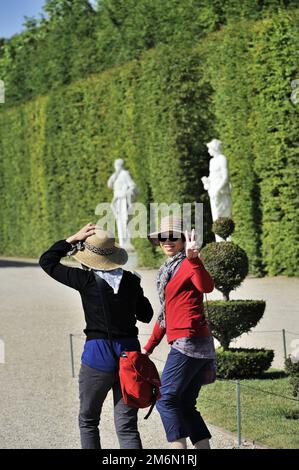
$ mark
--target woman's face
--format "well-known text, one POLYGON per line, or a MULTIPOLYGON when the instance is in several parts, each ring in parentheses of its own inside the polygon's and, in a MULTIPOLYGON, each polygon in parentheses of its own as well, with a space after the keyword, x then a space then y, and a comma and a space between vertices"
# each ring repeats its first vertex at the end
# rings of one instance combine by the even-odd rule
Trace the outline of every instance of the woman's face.
POLYGON ((184 247, 184 242, 182 238, 183 237, 176 239, 176 237, 171 234, 166 238, 166 235, 164 238, 163 235, 159 237, 159 240, 160 246, 165 255, 169 256, 173 256, 183 249, 184 247))

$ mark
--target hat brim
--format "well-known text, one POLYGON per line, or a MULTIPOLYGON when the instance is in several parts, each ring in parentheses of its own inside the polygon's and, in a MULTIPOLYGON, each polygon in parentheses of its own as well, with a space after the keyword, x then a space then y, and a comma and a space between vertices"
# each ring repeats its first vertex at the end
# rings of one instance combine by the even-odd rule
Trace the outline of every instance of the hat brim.
POLYGON ((125 249, 115 246, 115 251, 110 255, 102 255, 96 254, 90 251, 86 247, 84 250, 80 251, 73 255, 76 260, 88 267, 94 269, 108 270, 112 270, 124 265, 128 260, 128 255, 125 249))

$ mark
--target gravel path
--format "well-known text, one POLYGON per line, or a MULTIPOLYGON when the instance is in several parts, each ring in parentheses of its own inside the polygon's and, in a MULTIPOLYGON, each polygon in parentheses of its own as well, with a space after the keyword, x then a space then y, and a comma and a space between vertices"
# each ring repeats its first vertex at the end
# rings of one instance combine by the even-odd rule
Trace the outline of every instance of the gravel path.
MULTIPOLYGON (((77 426, 78 400, 77 379, 71 376, 69 333, 81 334, 84 324, 79 293, 52 280, 36 264, 28 262, 19 263, 1 259, 0 264, 0 292, 1 300, 0 323, 0 338, 5 342, 5 364, 0 363, 0 391, 1 403, 0 426, 0 448, 80 448, 77 426)), ((291 332, 298 332, 297 294, 299 285, 299 279, 275 278, 248 279, 232 298, 264 298, 267 302, 267 309, 263 319, 255 331, 286 329, 291 332)), ((142 409, 140 413, 140 430, 145 448, 163 449, 168 447, 158 414, 155 410, 147 423, 142 419, 145 413, 142 409)), ((275 333, 247 335, 236 343, 237 345, 273 347, 276 351, 275 366, 281 366, 283 361, 281 334, 275 333)), ((111 396, 104 406, 102 420, 102 448, 118 448, 113 426, 111 396)), ((236 444, 236 436, 218 429, 213 426, 209 426, 213 435, 212 444, 213 448, 233 448, 236 444)), ((155 270, 141 270, 144 289, 157 311, 158 301, 154 284, 155 270)), ((76 374, 78 371, 83 341, 80 337, 74 337, 74 351, 76 374)), ((168 346, 165 340, 155 352, 156 362, 159 369, 167 353, 168 346)), ((151 330, 151 325, 140 325, 141 341, 143 343, 151 330)), ((220 298, 216 292, 209 298, 220 298)), ((290 341, 296 337, 290 335, 286 338, 290 341)))

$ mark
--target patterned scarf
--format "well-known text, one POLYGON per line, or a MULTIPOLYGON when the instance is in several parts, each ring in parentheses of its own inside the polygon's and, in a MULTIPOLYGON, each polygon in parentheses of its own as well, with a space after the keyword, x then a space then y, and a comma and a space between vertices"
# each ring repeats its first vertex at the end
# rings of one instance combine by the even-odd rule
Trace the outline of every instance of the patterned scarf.
POLYGON ((168 258, 160 268, 158 272, 156 282, 160 301, 161 307, 158 317, 159 325, 160 323, 161 328, 165 328, 166 324, 165 319, 165 289, 167 284, 170 280, 173 274, 176 269, 185 258, 186 257, 185 250, 182 250, 175 255, 168 258))

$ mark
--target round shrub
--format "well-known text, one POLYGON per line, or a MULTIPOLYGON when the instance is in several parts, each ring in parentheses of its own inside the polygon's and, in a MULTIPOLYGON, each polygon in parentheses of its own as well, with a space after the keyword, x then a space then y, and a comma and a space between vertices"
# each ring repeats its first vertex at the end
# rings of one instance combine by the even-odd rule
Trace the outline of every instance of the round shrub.
POLYGON ((234 379, 257 378, 270 367, 274 357, 274 350, 258 349, 253 349, 233 348, 225 351, 221 348, 216 349, 217 367, 217 374, 218 378, 229 379, 234 379))
POLYGON ((208 318, 211 331, 213 335, 220 343, 224 350, 228 349, 231 340, 241 335, 257 325, 257 324, 262 317, 266 306, 265 301, 261 300, 237 300, 225 301, 221 300, 219 301, 209 301, 208 306, 205 306, 205 312, 208 318))
POLYGON ((212 227, 212 231, 216 234, 218 235, 225 240, 234 232, 235 226, 234 222, 231 218, 227 217, 220 217, 213 223, 212 227))
POLYGON ((229 295, 230 291, 237 288, 245 278, 248 273, 248 258, 245 251, 237 245, 232 242, 213 242, 206 245, 201 251, 201 255, 204 261, 205 266, 213 278, 217 289, 222 292, 225 300, 229 300, 229 295))

